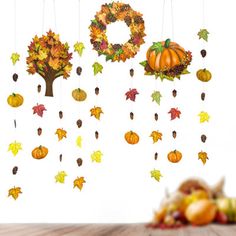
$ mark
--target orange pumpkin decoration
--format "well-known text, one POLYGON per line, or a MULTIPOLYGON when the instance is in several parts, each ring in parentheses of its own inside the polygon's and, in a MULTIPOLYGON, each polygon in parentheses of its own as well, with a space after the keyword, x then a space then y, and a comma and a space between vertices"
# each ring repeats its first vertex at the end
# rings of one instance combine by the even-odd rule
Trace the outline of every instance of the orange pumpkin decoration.
POLYGON ((192 58, 191 53, 192 52, 187 51, 175 42, 171 42, 169 38, 165 41, 159 42, 153 43, 153 44, 148 50, 146 54, 146 57, 147 61, 145 66, 145 70, 150 73, 153 74, 162 78, 168 78, 172 80, 173 80, 174 77, 180 78, 178 77, 182 74, 189 73, 185 70, 190 63, 192 58))
POLYGON ((8 96, 7 101, 10 106, 16 108, 22 105, 24 101, 24 99, 22 95, 13 93, 12 94, 8 96))
POLYGON ((168 160, 173 163, 178 163, 182 158, 182 153, 179 151, 178 150, 174 150, 174 151, 169 152, 167 158, 168 156, 168 160))
POLYGON ((45 147, 40 145, 40 146, 33 149, 32 153, 32 157, 35 159, 42 159, 46 157, 48 153, 48 149, 45 147))
POLYGON ((127 142, 128 143, 132 145, 137 144, 139 142, 139 138, 138 134, 132 131, 128 131, 130 132, 125 133, 125 139, 127 142))

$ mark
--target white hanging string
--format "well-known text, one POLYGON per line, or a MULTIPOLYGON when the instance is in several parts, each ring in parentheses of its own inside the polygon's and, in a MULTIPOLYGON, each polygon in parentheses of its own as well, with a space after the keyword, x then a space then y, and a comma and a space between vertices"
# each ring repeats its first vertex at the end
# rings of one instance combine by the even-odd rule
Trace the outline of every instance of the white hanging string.
POLYGON ((80 41, 80 27, 81 17, 80 16, 81 12, 80 8, 81 10, 81 5, 80 0, 78 0, 78 41, 80 41))
POLYGON ((44 33, 45 19, 45 0, 42 0, 42 35, 44 33))
POLYGON ((16 28, 17 26, 16 27, 17 23, 16 16, 17 18, 16 14, 16 10, 17 12, 16 7, 17 7, 16 4, 16 0, 14 0, 14 50, 16 53, 16 28))
POLYGON ((54 21, 55 33, 57 30, 57 23, 56 10, 56 5, 55 0, 53 0, 53 11, 54 17, 54 21))
POLYGON ((202 24, 204 28, 205 26, 205 0, 202 0, 202 24))
POLYGON ((165 14, 165 5, 166 1, 165 3, 166 0, 163 0, 162 11, 162 19, 161 34, 161 41, 163 38, 164 28, 165 14))
POLYGON ((169 0, 171 1, 171 22, 172 36, 172 41, 174 41, 174 20, 173 5, 173 0, 169 0))

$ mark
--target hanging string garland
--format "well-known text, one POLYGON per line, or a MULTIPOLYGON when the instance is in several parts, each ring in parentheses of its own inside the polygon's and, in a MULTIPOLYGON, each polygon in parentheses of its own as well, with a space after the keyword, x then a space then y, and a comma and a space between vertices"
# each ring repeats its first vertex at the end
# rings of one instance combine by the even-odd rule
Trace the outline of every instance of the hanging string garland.
POLYGON ((143 39, 145 35, 144 30, 145 30, 144 21, 141 14, 133 10, 129 4, 125 4, 120 2, 113 2, 111 3, 102 5, 101 10, 95 15, 95 19, 91 21, 90 30, 91 44, 93 45, 93 49, 97 51, 99 56, 104 55, 107 61, 111 61, 113 62, 117 61, 121 61, 125 62, 126 60, 134 57, 137 53, 141 45, 144 44, 144 39, 143 39), (131 35, 130 39, 124 44, 113 44, 109 43, 106 33, 107 25, 108 25, 117 21, 124 21, 130 29, 131 35))
MULTIPOLYGON (((100 120, 102 114, 104 114, 102 107, 95 105, 90 110, 90 116, 96 118, 94 119, 100 120)), ((92 162, 99 163, 101 163, 103 154, 101 150, 97 149, 99 150, 93 151, 90 156, 92 162)), ((102 74, 103 70, 103 66, 98 62, 94 62, 93 66, 92 64, 93 72, 94 76, 98 76, 98 74, 102 74)), ((99 99, 100 91, 97 78, 95 78, 96 82, 95 88, 94 90, 95 94, 99 99)), ((98 143, 100 135, 97 129, 94 132, 94 136, 98 143)))
MULTIPOLYGON (((199 40, 203 40, 203 42, 207 43, 208 41, 209 32, 208 31, 205 27, 205 2, 206 1, 202 0, 202 8, 203 6, 202 13, 202 22, 203 28, 199 30, 199 32, 197 34, 199 38, 199 40)), ((204 68, 203 69, 199 69, 196 73, 196 76, 199 81, 203 82, 204 87, 203 88, 205 91, 205 84, 211 80, 212 79, 212 75, 210 71, 208 69, 204 68)), ((206 122, 209 122, 210 118, 210 116, 207 111, 202 111, 198 114, 199 118, 199 122, 202 124, 206 122)), ((208 153, 204 151, 200 151, 198 154, 198 160, 200 160, 204 166, 206 163, 208 159, 209 161, 208 153)), ((202 58, 203 65, 205 65, 205 59, 207 55, 207 53, 206 49, 202 49, 200 52, 200 54, 202 58)), ((200 138, 201 142, 204 143, 206 142, 207 138, 208 137, 204 134, 202 134, 200 138)), ((205 92, 202 92, 200 96, 201 100, 204 102, 205 102, 206 94, 205 92)))
MULTIPOLYGON (((7 101, 8 105, 13 109, 14 113, 14 117, 13 122, 15 133, 16 135, 17 127, 17 116, 16 109, 23 105, 24 101, 24 99, 22 95, 18 93, 14 92, 12 94, 8 96, 7 101)), ((16 17, 17 15, 17 11, 16 0, 14 0, 14 51, 16 51, 11 54, 11 60, 14 67, 15 67, 17 62, 20 61, 20 54, 16 52, 17 29, 17 21, 16 17)), ((8 151, 10 151, 15 157, 22 149, 22 144, 16 140, 11 143, 10 143, 8 147, 8 151)), ((8 197, 12 197, 15 201, 17 199, 22 192, 20 187, 16 187, 14 186, 8 190, 8 197)), ((14 82, 14 90, 16 90, 16 84, 18 80, 18 74, 14 71, 12 78, 14 82)), ((18 171, 18 166, 14 166, 12 169, 12 175, 16 175, 18 171)))

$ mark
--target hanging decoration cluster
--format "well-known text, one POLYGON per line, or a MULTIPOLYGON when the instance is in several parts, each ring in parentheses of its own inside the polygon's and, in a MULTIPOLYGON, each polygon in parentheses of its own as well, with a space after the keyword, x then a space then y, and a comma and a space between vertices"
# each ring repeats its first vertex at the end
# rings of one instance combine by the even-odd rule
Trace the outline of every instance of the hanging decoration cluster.
MULTIPOLYGON (((199 81, 203 83, 209 82, 211 80, 212 76, 211 72, 205 68, 201 69, 200 69, 196 72, 196 76, 199 81)), ((207 111, 202 111, 198 114, 200 123, 202 124, 206 122, 209 122, 210 118, 210 116, 207 111)), ((209 33, 207 29, 200 29, 198 33, 199 39, 199 40, 203 40, 204 43, 208 42, 208 37, 209 33)), ((208 159, 209 161, 208 153, 204 151, 200 151, 198 154, 198 160, 200 160, 203 164, 204 166, 206 163, 208 159)), ((206 49, 202 49, 200 52, 203 62, 204 65, 205 63, 205 61, 204 61, 207 55, 207 53, 206 49)), ((207 139, 207 136, 204 134, 202 134, 200 138, 202 143, 205 143, 207 139)), ((206 94, 205 92, 202 92, 200 97, 203 102, 205 102, 206 94)), ((203 18, 204 18, 204 14, 203 13, 203 18)), ((204 23, 204 19, 203 20, 204 23)))
MULTIPOLYGON (((17 85, 17 83, 19 78, 15 68, 18 61, 19 63, 20 59, 20 54, 16 51, 16 42, 17 38, 16 34, 17 30, 16 23, 17 22, 16 17, 16 0, 14 0, 14 49, 15 51, 12 53, 10 58, 14 67, 14 72, 12 77, 14 84, 14 92, 8 96, 7 101, 8 105, 12 108, 12 111, 14 115, 14 119, 13 121, 15 133, 16 135, 17 129, 17 112, 24 102, 24 97, 20 94, 15 91, 18 90, 17 85)), ((10 143, 8 147, 8 151, 10 151, 14 157, 17 156, 22 149, 22 143, 18 141, 14 140, 14 141, 10 143)), ((18 198, 19 194, 22 194, 21 187, 14 187, 16 186, 12 187, 8 190, 8 196, 11 197, 15 200, 18 198)), ((12 173, 14 176, 18 173, 18 169, 19 169, 17 165, 15 165, 12 169, 12 173)))
MULTIPOLYGON (((89 27, 91 42, 93 49, 97 51, 98 56, 104 55, 106 60, 111 62, 120 61, 125 62, 127 59, 134 58, 144 41, 145 33, 145 27, 143 18, 141 13, 134 11, 129 4, 118 2, 101 5, 101 10, 97 12, 89 27), (106 34, 108 25, 117 21, 124 21, 127 26, 130 30, 130 38, 127 42, 113 44, 109 42, 106 34)), ((72 70, 72 52, 69 51, 69 45, 60 41, 60 36, 51 30, 40 37, 36 35, 28 47, 28 56, 26 60, 28 73, 32 75, 36 73, 44 79, 46 87, 45 96, 53 97, 53 83, 58 77, 68 78, 72 70)), ((166 80, 174 82, 182 76, 189 73, 188 68, 192 60, 192 53, 184 49, 183 47, 167 38, 165 41, 158 41, 153 43, 148 49, 146 53, 146 59, 140 63, 144 68, 146 75, 154 75, 155 79, 166 80)), ((100 143, 99 122, 102 119, 104 112, 99 100, 101 94, 98 77, 103 73, 103 65, 96 61, 92 65, 93 74, 96 82, 94 87, 95 99, 94 106, 89 110, 91 119, 93 119, 98 127, 94 132, 94 136, 96 140, 96 146, 90 156, 91 161, 95 163, 101 163, 103 159, 103 153, 99 147, 100 143)), ((72 90, 71 95, 79 110, 81 102, 87 101, 88 94, 81 85, 83 68, 77 65, 76 72, 79 78, 77 87, 72 90)), ((130 76, 130 85, 125 94, 125 98, 132 106, 129 115, 131 121, 133 122, 135 115, 133 108, 139 94, 138 88, 133 87, 134 75, 134 70, 132 67, 129 72, 130 76)), ((24 97, 19 93, 15 91, 7 97, 7 104, 15 111, 24 104, 24 97)), ((31 155, 35 160, 39 160, 46 159, 50 150, 39 141, 40 145, 33 148, 31 155)), ((41 120, 47 110, 46 106, 41 103, 39 95, 37 102, 32 108, 32 115, 41 120)), ((124 139, 128 144, 133 145, 138 144, 140 140, 139 134, 131 129, 124 134, 124 139)), ((204 83, 209 82, 212 77, 211 73, 208 69, 204 68, 196 71, 196 76, 198 80, 204 83)), ((172 163, 179 163, 182 159, 182 153, 176 149, 167 152, 167 160, 172 163)), ((84 43, 80 41, 80 25, 79 26, 78 42, 76 41, 73 48, 75 53, 81 60, 85 47, 84 43)), ((163 139, 163 133, 158 129, 154 127, 149 136, 152 143, 156 145, 163 139)), ((181 118, 181 112, 176 105, 166 111, 170 118, 171 122, 181 118)), ((22 150, 22 146, 21 142, 15 140, 9 144, 8 150, 15 156, 22 150)), ((155 89, 150 96, 151 101, 159 107, 161 106, 162 95, 160 90, 155 89)), ((68 135, 67 131, 60 126, 54 133, 61 145, 62 141, 66 139, 68 135)), ((54 177, 56 183, 63 184, 68 175, 65 170, 59 170, 54 177)), ((73 184, 74 188, 81 190, 86 182, 83 175, 74 179, 73 184)), ((15 187, 9 188, 9 196, 16 200, 22 192, 20 187, 15 187)), ((207 122, 211 119, 207 111, 202 111, 198 115, 201 124, 207 122)), ((203 28, 198 33, 199 39, 207 42, 209 33, 207 29, 203 28)), ((159 182, 162 176, 161 171, 154 168, 150 173, 152 178, 159 182)), ((201 150, 198 154, 198 159, 205 165, 208 159, 208 153, 201 150)), ((16 45, 15 50, 11 56, 11 60, 14 67, 20 59, 20 54, 16 52, 16 45)), ((82 135, 78 135, 75 142, 80 151, 83 143, 82 135)), ((76 126, 81 130, 83 126, 82 116, 76 122, 76 126)), ((83 165, 82 153, 76 160, 78 167, 83 165)), ((202 49, 200 53, 204 61, 207 54, 206 49, 202 49)), ((17 113, 14 113, 14 129, 17 130, 17 113)), ((65 116, 61 108, 58 113, 61 122, 65 116)), ((15 85, 18 80, 18 73, 13 73, 13 80, 15 85)), ((39 126, 36 133, 40 137, 43 133, 43 129, 39 126)), ((159 121, 159 116, 156 111, 154 115, 155 124, 159 121)), ((207 136, 202 133, 201 138, 202 143, 206 142, 207 136)), ((13 175, 17 175, 18 167, 14 166, 12 170, 13 175)), ((171 91, 174 99, 177 95, 177 91, 175 88, 171 91)), ((206 94, 202 91, 200 100, 205 101, 206 94)), ((177 139, 177 132, 173 129, 172 134, 173 139, 177 139)), ((37 87, 38 95, 42 92, 40 83, 37 87)), ((78 0, 79 18, 79 25, 80 23, 80 0, 78 0)), ((62 162, 63 158, 62 151, 59 155, 59 161, 62 162)), ((158 160, 158 152, 155 152, 154 159, 158 160)), ((15 46, 16 44, 16 18, 15 20, 15 46)), ((16 5, 15 7, 15 19, 16 17, 16 5)))

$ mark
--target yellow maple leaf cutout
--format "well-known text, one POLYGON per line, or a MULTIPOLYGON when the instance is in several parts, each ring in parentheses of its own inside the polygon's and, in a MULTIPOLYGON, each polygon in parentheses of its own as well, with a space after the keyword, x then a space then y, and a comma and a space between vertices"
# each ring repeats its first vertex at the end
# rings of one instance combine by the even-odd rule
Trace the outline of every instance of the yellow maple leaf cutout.
POLYGON ((67 137, 66 134, 67 136, 67 131, 66 131, 62 129, 58 128, 55 133, 57 136, 58 134, 58 141, 62 140, 62 139, 67 137))
POLYGON ((54 58, 50 57, 49 62, 48 61, 49 66, 53 68, 53 69, 57 71, 59 69, 60 65, 61 62, 60 62, 59 58, 52 59, 54 58))
POLYGON ((11 59, 14 66, 15 65, 17 61, 21 60, 20 59, 20 55, 19 54, 15 52, 16 53, 12 53, 11 55, 11 59))
POLYGON ((94 151, 91 155, 91 159, 93 163, 94 161, 98 163, 101 163, 103 154, 102 153, 100 150, 96 150, 98 151, 94 151))
POLYGON ((39 51, 38 58, 39 60, 43 60, 47 58, 48 54, 46 51, 40 50, 39 51))
POLYGON ((161 133, 158 131, 152 131, 151 135, 149 136, 152 137, 153 141, 153 143, 155 143, 159 140, 162 140, 162 133, 161 133))
POLYGON ((8 152, 9 151, 11 151, 14 156, 16 156, 18 154, 19 150, 22 150, 22 144, 18 142, 14 141, 14 142, 9 144, 8 152))
POLYGON ((157 181, 159 182, 161 177, 163 177, 160 171, 160 170, 153 169, 150 173, 151 174, 151 178, 153 178, 157 181))
POLYGON ((21 188, 19 187, 14 187, 8 190, 8 197, 12 196, 15 200, 19 197, 19 194, 23 193, 21 192, 21 188))
POLYGON ((84 179, 84 177, 78 177, 74 180, 73 184, 74 182, 74 189, 76 187, 80 189, 81 190, 82 190, 84 182, 85 184, 86 182, 84 179))
POLYGON ((209 160, 208 156, 209 155, 205 152, 202 151, 198 153, 198 160, 201 160, 203 164, 204 165, 205 165, 207 160, 209 160))
POLYGON ((80 148, 82 148, 82 137, 80 136, 78 136, 76 140, 76 145, 80 148))
POLYGON ((59 182, 60 183, 64 183, 65 179, 65 178, 67 175, 65 171, 59 171, 57 175, 55 177, 56 183, 59 182))
POLYGON ((200 123, 209 122, 210 117, 208 113, 203 111, 198 114, 198 115, 200 118, 200 123))
POLYGON ((90 108, 91 116, 93 116, 97 119, 100 120, 100 115, 103 114, 102 108, 100 107, 93 106, 95 107, 91 109, 90 108))
POLYGON ((76 42, 74 45, 74 51, 78 53, 80 57, 82 56, 83 52, 83 51, 85 48, 84 44, 81 42, 76 42))

